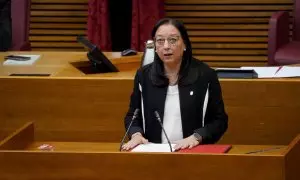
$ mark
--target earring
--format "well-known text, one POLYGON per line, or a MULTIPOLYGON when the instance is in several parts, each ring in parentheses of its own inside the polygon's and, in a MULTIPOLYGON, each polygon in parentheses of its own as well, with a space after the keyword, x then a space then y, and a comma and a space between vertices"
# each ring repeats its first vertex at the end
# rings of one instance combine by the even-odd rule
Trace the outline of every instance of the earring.
POLYGON ((186 51, 186 48, 184 48, 184 51, 186 51))

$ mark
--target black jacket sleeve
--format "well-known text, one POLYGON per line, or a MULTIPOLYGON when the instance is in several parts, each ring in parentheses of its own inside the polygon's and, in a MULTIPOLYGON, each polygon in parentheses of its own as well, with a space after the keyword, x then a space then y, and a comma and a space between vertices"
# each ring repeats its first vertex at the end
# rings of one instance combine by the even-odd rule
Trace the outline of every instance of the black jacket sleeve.
POLYGON ((130 123, 132 119, 134 112, 137 108, 140 109, 139 113, 136 118, 133 122, 131 128, 130 128, 128 136, 131 137, 131 135, 137 132, 141 132, 139 133, 143 134, 143 125, 141 107, 141 92, 139 88, 139 84, 141 84, 141 73, 142 72, 138 71, 137 72, 134 79, 134 86, 130 101, 129 109, 126 115, 125 120, 125 129, 127 130, 130 123))
POLYGON ((215 143, 220 139, 227 129, 228 125, 228 117, 225 111, 222 96, 221 88, 217 75, 213 69, 210 74, 209 91, 209 97, 206 112, 205 119, 205 123, 203 128, 196 129, 195 132, 201 135, 203 139, 202 143, 204 144, 208 144, 215 143))

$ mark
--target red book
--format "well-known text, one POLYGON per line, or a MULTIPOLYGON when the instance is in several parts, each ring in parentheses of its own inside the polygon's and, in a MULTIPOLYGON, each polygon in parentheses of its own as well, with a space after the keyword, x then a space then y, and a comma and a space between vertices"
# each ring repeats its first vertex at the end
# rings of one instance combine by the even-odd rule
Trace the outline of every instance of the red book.
POLYGON ((232 146, 230 145, 222 145, 214 144, 210 144, 208 145, 199 145, 190 149, 186 149, 180 150, 177 152, 184 153, 218 153, 216 154, 226 153, 230 150, 232 146))

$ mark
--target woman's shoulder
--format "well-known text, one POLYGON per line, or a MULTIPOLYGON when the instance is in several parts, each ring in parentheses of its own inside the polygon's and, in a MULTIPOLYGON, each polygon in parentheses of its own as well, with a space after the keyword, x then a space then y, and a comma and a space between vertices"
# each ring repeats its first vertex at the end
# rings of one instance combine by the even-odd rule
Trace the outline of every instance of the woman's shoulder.
POLYGON ((209 66, 209 65, 202 61, 195 58, 193 58, 191 64, 191 69, 195 70, 199 76, 206 77, 211 76, 215 74, 215 70, 209 66))
POLYGON ((190 64, 192 64, 192 68, 195 68, 201 71, 207 71, 211 72, 215 70, 209 66, 209 65, 202 61, 193 57, 192 59, 192 63, 190 64))
POLYGON ((184 85, 192 84, 198 82, 200 79, 200 81, 207 80, 211 79, 211 78, 214 74, 214 70, 205 63, 195 58, 192 58, 190 64, 190 65, 186 72, 187 72, 181 80, 181 83, 184 85))
POLYGON ((147 83, 150 79, 149 80, 150 74, 152 72, 150 72, 153 65, 153 63, 150 63, 150 64, 143 66, 138 69, 136 73, 136 77, 134 78, 138 79, 139 82, 143 82, 147 81, 147 83))
POLYGON ((137 70, 137 74, 138 76, 142 76, 146 74, 149 74, 152 66, 153 66, 153 62, 151 63, 141 67, 137 70))

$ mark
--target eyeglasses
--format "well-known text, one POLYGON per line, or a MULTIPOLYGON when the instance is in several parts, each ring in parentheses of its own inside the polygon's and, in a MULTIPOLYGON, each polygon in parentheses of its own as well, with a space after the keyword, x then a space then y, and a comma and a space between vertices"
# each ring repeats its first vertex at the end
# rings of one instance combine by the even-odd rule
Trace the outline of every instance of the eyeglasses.
POLYGON ((179 39, 179 36, 173 36, 169 37, 167 39, 162 37, 156 37, 154 38, 156 46, 162 46, 164 45, 166 40, 167 40, 168 44, 174 46, 175 46, 179 39))

